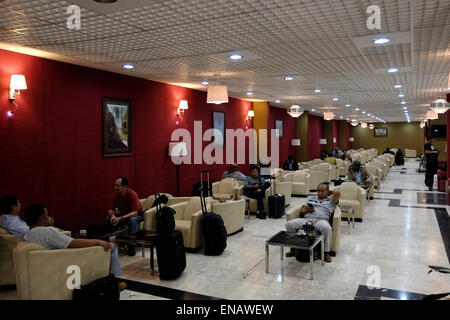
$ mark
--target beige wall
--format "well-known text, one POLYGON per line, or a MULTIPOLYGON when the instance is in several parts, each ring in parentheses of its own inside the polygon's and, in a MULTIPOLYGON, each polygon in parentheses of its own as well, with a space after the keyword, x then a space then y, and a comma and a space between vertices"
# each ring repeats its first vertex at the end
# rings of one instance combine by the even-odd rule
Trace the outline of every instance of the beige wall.
POLYGON ((302 116, 298 118, 297 119, 296 128, 297 132, 296 136, 301 140, 301 146, 297 148, 296 149, 296 157, 297 161, 302 162, 307 162, 308 160, 308 142, 307 138, 308 134, 308 129, 307 125, 308 121, 308 116, 307 112, 304 112, 302 116))
POLYGON ((354 149, 363 148, 367 149, 370 148, 376 148, 380 154, 385 150, 387 146, 394 148, 401 148, 404 153, 404 148, 415 149, 419 155, 423 152, 424 140, 423 138, 424 134, 424 129, 419 128, 419 123, 413 122, 415 123, 400 123, 378 124, 374 126, 379 127, 388 127, 388 137, 374 137, 374 130, 370 130, 369 128, 363 129, 360 125, 352 128, 352 132, 355 139, 353 146, 354 149))
POLYGON ((338 131, 339 135, 338 140, 340 150, 344 150, 347 149, 347 145, 346 126, 346 121, 338 121, 338 131))

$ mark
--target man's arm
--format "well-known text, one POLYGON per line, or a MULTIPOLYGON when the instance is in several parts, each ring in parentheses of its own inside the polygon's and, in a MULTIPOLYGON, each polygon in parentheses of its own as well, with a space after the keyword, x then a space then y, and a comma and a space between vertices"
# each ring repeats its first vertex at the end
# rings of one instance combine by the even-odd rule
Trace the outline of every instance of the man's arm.
POLYGON ((303 218, 305 214, 311 213, 314 212, 314 209, 309 207, 310 206, 304 205, 301 208, 300 213, 300 217, 303 218))
POLYGON ((83 248, 97 246, 101 246, 103 247, 105 251, 111 249, 111 244, 108 242, 97 239, 73 239, 69 245, 68 247, 71 248, 83 248))
POLYGON ((341 195, 339 191, 331 191, 332 197, 332 201, 333 199, 334 204, 338 204, 339 203, 340 195, 341 195))

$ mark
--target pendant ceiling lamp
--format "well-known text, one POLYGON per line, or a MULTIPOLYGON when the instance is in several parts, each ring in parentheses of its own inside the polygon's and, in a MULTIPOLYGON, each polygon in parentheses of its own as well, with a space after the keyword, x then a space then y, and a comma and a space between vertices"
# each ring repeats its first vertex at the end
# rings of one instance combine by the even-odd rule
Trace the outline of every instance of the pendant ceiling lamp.
POLYGON ((355 119, 351 121, 351 125, 355 127, 359 124, 357 120, 355 120, 355 119))
POLYGON ((370 124, 369 127, 370 130, 373 130, 375 126, 372 124, 370 124))
POLYGON ((303 113, 303 109, 298 105, 293 105, 287 109, 287 113, 292 117, 296 118, 300 117, 303 113))
POLYGON ((363 122, 362 124, 361 122, 361 128, 367 128, 367 123, 363 122))
POLYGON ((438 115, 435 111, 431 110, 428 110, 426 114, 427 121, 428 120, 433 120, 438 119, 438 115))
POLYGON ((214 104, 216 104, 229 103, 227 86, 219 84, 217 80, 215 84, 211 84, 208 88, 207 95, 207 103, 214 104))
POLYGON ((334 119, 335 115, 331 112, 325 112, 324 115, 324 120, 325 120, 329 121, 334 119))
POLYGON ((430 104, 431 111, 432 110, 438 114, 442 114, 446 112, 450 109, 450 105, 449 104, 446 100, 442 99, 438 99, 434 101, 430 104))

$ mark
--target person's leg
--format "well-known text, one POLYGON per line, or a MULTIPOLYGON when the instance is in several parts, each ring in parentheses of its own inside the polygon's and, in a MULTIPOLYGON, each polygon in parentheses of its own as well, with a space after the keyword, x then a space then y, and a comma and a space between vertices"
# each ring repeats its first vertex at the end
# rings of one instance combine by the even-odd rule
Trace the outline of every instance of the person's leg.
POLYGON ((110 267, 110 271, 109 273, 114 275, 116 277, 122 275, 122 271, 119 260, 117 246, 113 243, 111 243, 111 250, 110 267))
POLYGON ((139 231, 139 227, 140 223, 145 219, 141 216, 139 215, 137 216, 131 217, 128 222, 129 230, 128 228, 128 233, 131 234, 135 234, 139 231))
POLYGON ((330 225, 327 221, 323 220, 319 220, 315 225, 315 227, 320 233, 324 237, 324 241, 325 261, 327 262, 331 262, 330 249, 331 247, 332 229, 330 225))
MULTIPOLYGON (((286 223, 286 232, 290 234, 294 234, 298 232, 301 228, 302 230, 303 225, 305 225, 308 220, 303 218, 297 218, 286 223)), ((285 256, 288 257, 293 257, 295 254, 293 247, 292 249, 291 247, 290 251, 286 252, 285 256)))

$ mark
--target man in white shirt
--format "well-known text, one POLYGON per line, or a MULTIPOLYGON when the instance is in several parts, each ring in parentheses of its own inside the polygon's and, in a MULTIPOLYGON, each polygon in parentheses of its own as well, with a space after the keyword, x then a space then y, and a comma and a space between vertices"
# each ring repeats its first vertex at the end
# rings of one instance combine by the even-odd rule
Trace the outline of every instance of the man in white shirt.
MULTIPOLYGON (((48 215, 47 210, 43 205, 35 204, 26 208, 24 218, 30 229, 24 237, 26 241, 39 244, 50 250, 73 248, 82 248, 96 246, 102 246, 105 251, 111 250, 110 273, 117 277, 121 275, 122 272, 118 256, 117 247, 112 243, 96 239, 74 239, 60 232, 56 228, 48 226, 48 215)), ((118 282, 120 291, 126 288, 126 282, 118 282)))

